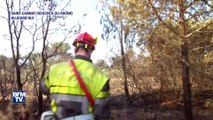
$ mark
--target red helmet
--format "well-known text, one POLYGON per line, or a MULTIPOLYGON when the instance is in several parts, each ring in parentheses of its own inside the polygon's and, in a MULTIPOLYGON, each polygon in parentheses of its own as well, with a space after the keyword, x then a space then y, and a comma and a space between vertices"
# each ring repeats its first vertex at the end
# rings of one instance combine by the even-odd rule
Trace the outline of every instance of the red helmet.
POLYGON ((85 48, 89 47, 94 50, 95 49, 95 45, 97 40, 91 36, 91 35, 86 32, 79 34, 74 41, 73 44, 75 47, 79 47, 80 44, 77 43, 85 43, 83 44, 85 48))

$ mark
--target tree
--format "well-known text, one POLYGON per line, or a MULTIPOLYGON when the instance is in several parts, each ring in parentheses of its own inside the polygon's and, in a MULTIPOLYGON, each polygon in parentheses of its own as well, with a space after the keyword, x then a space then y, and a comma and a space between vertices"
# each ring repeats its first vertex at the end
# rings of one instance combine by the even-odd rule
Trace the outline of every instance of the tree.
POLYGON ((208 8, 209 2, 205 2, 201 1, 200 2, 196 1, 187 1, 179 0, 172 2, 167 2, 165 1, 161 3, 154 1, 148 0, 148 1, 159 21, 175 34, 178 36, 176 37, 180 36, 181 45, 180 50, 181 48, 181 53, 182 73, 183 91, 184 105, 185 115, 186 119, 191 120, 193 119, 192 105, 191 100, 191 93, 190 72, 189 52, 189 50, 188 46, 190 42, 189 43, 189 38, 191 35, 196 33, 196 32, 201 30, 210 24, 213 24, 210 22, 208 22, 196 30, 190 32, 190 28, 187 28, 187 20, 192 20, 195 24, 197 21, 197 17, 201 16, 201 19, 208 20, 208 17, 205 16, 212 10, 208 11, 210 10, 204 11, 208 8), (175 15, 179 15, 172 20, 174 21, 178 20, 178 24, 177 22, 175 23, 179 25, 179 29, 174 29, 165 22, 164 19, 168 17, 161 17, 161 15, 168 16, 169 16, 166 12, 162 11, 164 12, 159 13, 156 6, 160 6, 160 9, 162 9, 166 10, 166 7, 170 6, 173 7, 177 7, 179 12, 175 12, 174 9, 173 9, 169 7, 170 11, 171 11, 169 14, 173 13, 175 15), (194 13, 190 10, 194 9, 196 13, 194 13), (186 14, 190 16, 186 18, 186 14))
MULTIPOLYGON (((17 88, 18 90, 22 90, 23 84, 21 80, 21 69, 26 62, 27 61, 34 50, 34 45, 36 40, 35 40, 33 36, 32 43, 32 48, 30 52, 29 51, 27 58, 23 60, 21 60, 20 47, 20 40, 22 40, 22 33, 25 29, 26 32, 26 30, 24 26, 24 21, 15 21, 10 19, 10 12, 14 10, 18 9, 19 13, 22 9, 23 11, 23 7, 21 3, 22 2, 12 1, 14 0, 8 1, 10 0, 5 0, 5 3, 7 8, 8 16, 7 21, 8 21, 9 39, 11 44, 11 48, 13 60, 13 63, 15 67, 16 75, 17 88), (19 5, 18 6, 18 8, 15 7, 15 4, 19 5)), ((26 8, 30 9, 28 8, 31 6, 31 2, 30 1, 26 8)))
POLYGON ((102 36, 103 38, 107 40, 111 40, 115 42, 118 41, 120 46, 120 52, 122 67, 122 71, 123 71, 122 75, 124 79, 124 89, 126 97, 128 98, 130 94, 128 88, 128 84, 127 80, 128 76, 127 75, 126 64, 125 47, 130 48, 128 47, 132 47, 133 43, 135 40, 135 38, 138 28, 141 27, 139 24, 135 24, 137 20, 137 18, 135 18, 131 17, 131 14, 135 12, 134 11, 133 9, 129 9, 129 7, 133 8, 135 6, 130 6, 132 5, 132 1, 128 1, 124 2, 124 1, 119 0, 117 1, 113 1, 111 5, 111 2, 103 2, 102 0, 102 10, 107 12, 103 13, 102 14, 102 18, 101 23, 103 24, 104 28, 104 32, 102 36))
MULTIPOLYGON (((192 76, 189 76, 191 72, 202 75, 211 79, 211 75, 207 71, 211 70, 201 66, 208 65, 203 63, 199 65, 199 64, 193 60, 200 61, 200 62, 204 60, 204 58, 212 58, 207 56, 211 56, 212 40, 211 32, 212 24, 212 19, 210 18, 212 9, 211 1, 195 1, 185 0, 187 1, 179 0, 172 1, 164 0, 160 1, 154 0, 146 0, 138 1, 140 0, 127 1, 119 0, 115 2, 108 2, 107 6, 110 6, 110 10, 115 12, 106 14, 111 15, 107 18, 111 20, 109 23, 105 22, 105 33, 112 33, 114 29, 106 26, 113 26, 120 25, 118 21, 125 21, 123 26, 128 25, 128 28, 135 28, 133 32, 134 32, 139 41, 137 43, 141 48, 143 56, 142 59, 146 60, 148 58, 151 62, 147 62, 151 68, 148 68, 152 74, 151 74, 154 79, 159 81, 161 85, 161 90, 168 90, 170 86, 170 81, 172 81, 174 87, 173 88, 177 94, 178 84, 178 79, 182 78, 183 88, 182 86, 183 93, 185 113, 186 119, 193 119, 191 97, 192 76), (198 34, 204 34, 208 36, 202 37, 198 34), (128 9, 122 9, 126 7, 124 7, 122 5, 128 6, 128 9), (120 13, 125 13, 127 14, 120 15, 120 13), (127 24, 129 20, 130 22, 132 24, 127 24), (200 69, 196 68, 200 65, 200 69), (198 52, 200 54, 195 54, 198 52), (122 7, 118 7, 121 5, 122 7), (117 23, 116 25, 113 24, 117 23)), ((116 32, 125 27, 116 27, 120 29, 115 29, 115 33, 116 32)), ((109 36, 114 36, 113 34, 109 36)))
MULTIPOLYGON (((29 11, 32 6, 37 10, 44 12, 54 12, 55 8, 63 1, 47 1, 49 0, 30 1, 26 2, 20 1, 7 0, 5 1, 8 13, 8 16, 2 18, 6 18, 8 22, 9 35, 9 39, 11 44, 11 49, 15 67, 18 87, 18 89, 23 89, 23 85, 26 81, 29 76, 33 77, 29 74, 35 74, 34 78, 40 82, 43 78, 47 69, 47 63, 49 59, 58 55, 60 51, 64 52, 64 48, 67 50, 68 46, 64 43, 67 38, 75 34, 79 33, 81 27, 78 23, 69 28, 65 24, 66 16, 49 15, 43 16, 45 15, 40 15, 34 16, 35 21, 31 22, 27 22, 26 20, 12 20, 10 14, 12 12, 20 12, 25 11, 23 12, 29 11), (33 60, 29 60, 30 56, 33 54, 32 58, 36 58, 38 54, 33 52, 35 47, 36 41, 42 41, 42 47, 39 55, 42 58, 41 67, 37 69, 35 66, 30 67, 34 69, 28 71, 23 69, 29 64, 27 63, 33 60), (21 47, 20 41, 25 39, 24 38, 25 33, 32 37, 27 38, 32 40, 32 44, 30 52, 23 56, 20 51, 21 47), (52 48, 52 51, 47 51, 50 47, 50 39, 49 37, 57 33, 62 35, 62 33, 64 37, 52 48), (27 79, 23 81, 25 74, 27 79), (61 46, 65 46, 63 49, 61 46), (52 28, 56 25, 57 27, 52 28)), ((39 110, 39 114, 41 114, 43 105, 42 93, 38 91, 39 110)), ((61 9, 61 11, 66 11, 68 6, 70 6, 71 0, 66 3, 62 5, 64 5, 61 9)), ((60 54, 65 56, 65 54, 63 53, 60 54)), ((35 82, 36 87, 37 82, 35 82)))

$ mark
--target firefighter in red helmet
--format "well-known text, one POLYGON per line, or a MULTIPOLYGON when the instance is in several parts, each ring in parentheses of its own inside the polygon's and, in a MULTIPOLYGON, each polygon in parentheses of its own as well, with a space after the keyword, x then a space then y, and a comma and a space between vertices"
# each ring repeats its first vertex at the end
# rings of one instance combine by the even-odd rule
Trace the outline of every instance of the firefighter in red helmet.
POLYGON ((55 119, 63 119, 88 120, 93 119, 97 120, 108 119, 110 118, 109 95, 109 77, 104 73, 93 65, 90 57, 92 53, 95 49, 95 44, 96 46, 97 39, 94 38, 86 32, 78 35, 74 41, 72 46, 75 46, 75 53, 76 57, 68 62, 59 63, 54 65, 50 67, 50 71, 49 71, 41 85, 42 90, 44 94, 51 94, 51 105, 52 111, 47 112, 42 115, 41 119, 46 120, 49 118, 48 115, 53 114, 55 117, 55 119))
POLYGON ((94 50, 95 49, 96 41, 97 43, 97 38, 93 38, 91 35, 86 32, 85 33, 79 34, 74 41, 73 44, 75 47, 80 47, 76 44, 78 43, 82 43, 86 45, 85 47, 87 50, 87 47, 90 47, 91 50, 94 50))

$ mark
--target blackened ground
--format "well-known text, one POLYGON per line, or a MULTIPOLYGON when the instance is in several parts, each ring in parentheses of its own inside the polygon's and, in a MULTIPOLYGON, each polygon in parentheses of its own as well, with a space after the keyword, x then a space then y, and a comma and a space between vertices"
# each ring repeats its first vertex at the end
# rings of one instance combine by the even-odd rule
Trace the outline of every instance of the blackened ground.
MULTIPOLYGON (((168 120, 184 120, 184 114, 183 101, 181 95, 179 96, 174 95, 174 92, 170 91, 166 91, 159 93, 160 92, 144 93, 132 95, 127 99, 124 95, 114 96, 113 95, 111 99, 111 103, 112 115, 115 120, 168 120)), ((213 106, 205 106, 205 100, 209 99, 213 99, 213 91, 202 91, 197 92, 194 92, 193 97, 192 95, 193 108, 193 112, 194 120, 213 120, 213 106)))

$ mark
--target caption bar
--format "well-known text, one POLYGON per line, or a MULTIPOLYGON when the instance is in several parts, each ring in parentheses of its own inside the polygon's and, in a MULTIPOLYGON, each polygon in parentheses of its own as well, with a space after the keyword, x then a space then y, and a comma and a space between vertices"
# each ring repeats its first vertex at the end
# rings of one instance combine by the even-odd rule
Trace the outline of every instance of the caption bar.
POLYGON ((23 12, 13 11, 15 12, 10 12, 10 19, 13 20, 34 20, 36 15, 47 16, 54 16, 58 18, 60 18, 64 16, 73 15, 73 12, 71 11, 59 11, 61 12, 57 11, 53 11, 49 12, 45 11, 29 11, 23 12))

